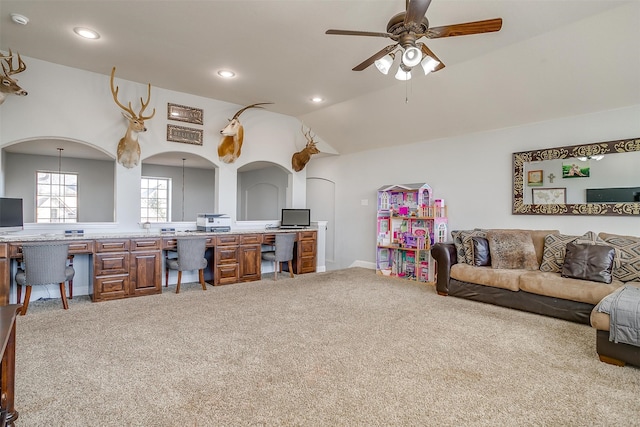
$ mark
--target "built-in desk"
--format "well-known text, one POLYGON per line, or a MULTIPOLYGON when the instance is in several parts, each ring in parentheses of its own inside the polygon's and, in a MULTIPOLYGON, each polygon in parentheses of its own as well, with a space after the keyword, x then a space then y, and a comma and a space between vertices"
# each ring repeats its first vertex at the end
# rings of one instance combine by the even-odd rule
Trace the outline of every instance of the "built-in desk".
MULTIPOLYGON (((64 237, 38 236, 25 236, 5 237, 0 240, 0 305, 7 305, 9 301, 11 279, 11 260, 22 258, 22 244, 29 242, 64 241, 70 244, 69 253, 74 254, 90 254, 92 261, 90 294, 93 302, 162 293, 162 270, 165 251, 175 249, 177 238, 202 236, 206 237, 209 256, 209 282, 214 285, 219 285, 261 280, 261 248, 263 244, 273 244, 275 233, 292 231, 271 230, 267 231, 248 231, 239 232, 179 232, 170 234, 148 233, 64 237)), ((316 271, 317 244, 317 231, 313 229, 297 230, 293 264, 295 274, 302 274, 316 271)))

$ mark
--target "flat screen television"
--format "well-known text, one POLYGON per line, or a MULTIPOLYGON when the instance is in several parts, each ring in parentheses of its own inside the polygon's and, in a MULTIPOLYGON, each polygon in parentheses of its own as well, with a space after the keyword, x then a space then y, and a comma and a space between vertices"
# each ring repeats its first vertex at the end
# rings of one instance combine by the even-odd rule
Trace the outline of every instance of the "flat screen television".
POLYGON ((282 209, 280 228, 304 228, 310 226, 310 209, 282 209))
POLYGON ((0 233, 3 233, 23 230, 23 200, 20 198, 8 198, 0 197, 0 233))

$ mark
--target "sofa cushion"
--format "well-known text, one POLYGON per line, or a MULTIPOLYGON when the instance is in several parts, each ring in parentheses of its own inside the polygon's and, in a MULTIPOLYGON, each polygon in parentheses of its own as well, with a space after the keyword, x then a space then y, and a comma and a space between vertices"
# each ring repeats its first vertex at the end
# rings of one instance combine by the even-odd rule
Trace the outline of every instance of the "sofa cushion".
POLYGON ((450 277, 460 281, 506 289, 513 291, 519 291, 519 276, 523 273, 527 270, 505 269, 494 269, 488 266, 478 267, 459 263, 452 266, 450 272, 450 277))
MULTIPOLYGON (((610 329, 610 315, 607 313, 599 311, 602 300, 594 307, 591 313, 590 318, 590 322, 591 326, 598 330, 609 331, 610 329)), ((624 285, 632 285, 640 288, 640 282, 628 282, 624 285)), ((623 289, 623 286, 620 286, 614 293, 619 291, 623 289)))
POLYGON ((604 233, 600 233, 599 236, 607 244, 614 247, 620 251, 620 265, 615 267, 613 271, 614 278, 624 282, 633 281, 640 281, 640 237, 619 235, 604 233))
POLYGON ((545 242, 542 261, 540 265, 540 270, 544 272, 559 272, 561 271, 564 260, 566 245, 576 240, 579 236, 559 234, 550 234, 545 237, 545 242))
POLYGON ((561 277, 560 273, 556 273, 536 271, 528 271, 520 276, 519 286, 521 290, 536 294, 591 304, 596 304, 607 295, 613 292, 618 288, 625 284, 615 279, 609 284, 578 279, 561 277))
POLYGON ((530 233, 526 231, 514 230, 490 230, 487 234, 492 260, 492 267, 495 269, 514 269, 537 270, 539 266, 533 241, 530 233))
POLYGON ((488 242, 486 238, 480 237, 472 237, 473 265, 478 266, 491 266, 491 261, 490 250, 488 242))
POLYGON ((561 273, 562 277, 566 277, 607 283, 611 283, 612 279, 612 273, 615 251, 613 247, 602 245, 570 243, 566 245, 566 252, 561 273))
POLYGON ((474 265, 474 258, 472 237, 481 237, 485 238, 487 233, 485 230, 477 229, 475 230, 467 230, 461 232, 461 238, 463 243, 465 256, 464 261, 465 262, 470 265, 474 265))
POLYGON ((461 234, 465 230, 452 230, 451 234, 456 251, 457 259, 457 263, 462 263, 466 262, 465 257, 465 252, 461 234))

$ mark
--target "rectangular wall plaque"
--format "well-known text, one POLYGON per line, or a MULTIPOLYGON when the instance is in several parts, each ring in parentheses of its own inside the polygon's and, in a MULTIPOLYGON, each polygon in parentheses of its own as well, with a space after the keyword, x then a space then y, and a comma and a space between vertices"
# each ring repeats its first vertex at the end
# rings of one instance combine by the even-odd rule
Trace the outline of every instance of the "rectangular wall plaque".
POLYGON ((170 141, 190 144, 197 145, 203 145, 203 129, 196 129, 182 126, 167 124, 167 140, 170 141))
POLYGON ((203 111, 202 109, 176 104, 168 103, 167 117, 169 120, 173 120, 191 123, 194 124, 203 125, 203 111))

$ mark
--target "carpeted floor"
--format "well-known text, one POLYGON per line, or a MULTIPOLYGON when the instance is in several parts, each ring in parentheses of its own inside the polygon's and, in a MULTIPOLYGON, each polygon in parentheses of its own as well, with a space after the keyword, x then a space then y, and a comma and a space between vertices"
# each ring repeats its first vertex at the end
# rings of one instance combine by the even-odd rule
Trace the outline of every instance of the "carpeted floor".
POLYGON ((68 311, 61 310, 60 301, 33 302, 27 315, 17 321, 16 407, 20 414, 16 426, 401 426, 531 426, 640 426, 640 368, 619 368, 599 362, 595 350, 595 331, 587 326, 475 302, 435 295, 434 287, 375 275, 371 270, 356 268, 338 271, 217 287, 202 291, 198 284, 185 284, 177 296, 171 287, 161 295, 98 303, 75 297, 68 311))

